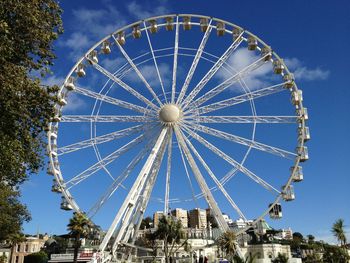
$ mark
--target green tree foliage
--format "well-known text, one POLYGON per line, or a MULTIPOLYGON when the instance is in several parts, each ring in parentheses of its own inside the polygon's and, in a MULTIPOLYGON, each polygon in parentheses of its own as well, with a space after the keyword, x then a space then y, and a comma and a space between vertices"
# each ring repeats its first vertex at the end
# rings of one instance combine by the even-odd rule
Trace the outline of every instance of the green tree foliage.
POLYGON ((5 256, 4 254, 0 256, 0 263, 6 263, 7 261, 7 259, 6 254, 5 256))
POLYGON ((217 239, 218 245, 221 249, 226 255, 230 260, 232 262, 236 253, 236 236, 234 232, 232 231, 226 231, 217 239))
POLYGON ((9 236, 5 233, 19 234, 21 221, 30 220, 25 206, 14 200, 19 196, 19 192, 12 189, 27 179, 29 174, 37 172, 42 167, 45 144, 43 131, 53 113, 53 104, 55 87, 43 87, 40 82, 39 73, 43 76, 48 73, 55 57, 52 43, 62 31, 61 10, 55 0, 34 0, 18 1, 0 0, 0 108, 0 179, 2 191, 13 193, 1 195, 3 204, 11 196, 13 202, 4 207, 12 219, 14 223, 9 225, 9 218, 2 213, 0 224, 1 232, 1 238, 9 236))
POLYGON ((74 246, 74 257, 73 262, 75 263, 77 262, 78 254, 79 249, 81 245, 81 238, 87 237, 93 227, 93 225, 91 222, 84 213, 76 212, 75 212, 70 220, 68 226, 67 224, 67 229, 72 237, 75 239, 74 246))
POLYGON ((141 230, 146 229, 147 229, 151 228, 152 224, 152 220, 153 221, 151 217, 147 217, 143 219, 142 219, 140 227, 141 230))
POLYGON ((288 257, 284 254, 278 253, 278 256, 274 259, 270 261, 273 263, 287 263, 288 261, 288 257))
POLYGON ((40 252, 33 253, 28 255, 24 257, 24 263, 46 263, 48 260, 48 255, 43 251, 38 251, 40 252))
POLYGON ((21 231, 21 226, 24 221, 30 221, 30 216, 25 206, 22 205, 18 200, 19 192, 11 188, 4 184, 0 183, 0 240, 8 240, 16 244, 21 237, 20 233, 21 231))
POLYGON ((166 263, 170 263, 170 257, 175 253, 182 247, 187 247, 187 239, 184 239, 185 235, 182 229, 182 225, 180 221, 176 220, 170 216, 164 216, 159 219, 158 227, 154 234, 153 238, 163 240, 164 244, 164 249, 165 259, 166 263))
POLYGON ((350 257, 347 251, 344 249, 340 247, 326 244, 324 246, 323 262, 330 263, 347 263, 350 259, 350 257))
POLYGON ((344 220, 342 219, 338 219, 333 225, 331 230, 333 234, 337 239, 340 243, 340 245, 344 247, 346 245, 347 241, 347 240, 344 227, 344 220))

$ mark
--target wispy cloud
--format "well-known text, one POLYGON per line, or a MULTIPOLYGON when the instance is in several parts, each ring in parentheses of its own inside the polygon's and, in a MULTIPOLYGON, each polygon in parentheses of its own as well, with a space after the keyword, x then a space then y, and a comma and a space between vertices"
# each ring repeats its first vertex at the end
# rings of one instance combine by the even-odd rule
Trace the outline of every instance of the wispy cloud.
POLYGON ((328 70, 323 69, 319 67, 313 68, 309 68, 304 65, 299 59, 295 58, 287 58, 286 57, 285 62, 288 68, 293 72, 294 72, 295 78, 298 80, 312 81, 313 80, 324 80, 328 78, 330 74, 330 71, 328 70))
POLYGON ((135 19, 144 19, 156 15, 165 14, 169 12, 166 1, 151 4, 147 3, 141 5, 133 1, 125 6, 127 12, 123 12, 112 5, 111 1, 101 1, 105 5, 99 9, 91 9, 83 8, 72 10, 72 24, 75 31, 68 35, 63 37, 57 44, 61 47, 68 48, 69 52, 69 57, 74 61, 82 55, 84 51, 103 37, 112 33, 119 28, 131 22, 130 18, 135 19))
MULTIPOLYGON (((226 80, 234 74, 260 58, 259 55, 244 48, 241 48, 236 50, 228 60, 227 64, 235 70, 229 72, 223 69, 221 69, 217 72, 216 76, 222 81, 226 80)), ((315 68, 310 68, 305 66, 303 62, 296 58, 286 58, 285 62, 290 71, 293 72, 297 81, 325 80, 329 77, 330 72, 319 67, 315 68)), ((268 63, 253 71, 247 76, 243 78, 250 90, 258 89, 270 84, 275 77, 272 73, 272 65, 268 63)), ((232 86, 231 90, 239 90, 239 85, 237 84, 232 86)))
MULTIPOLYGON (((234 52, 228 60, 227 64, 234 69, 227 71, 223 69, 219 70, 216 75, 222 82, 226 80, 237 72, 238 72, 260 58, 257 54, 244 48, 239 48, 234 52)), ((267 73, 271 72, 272 66, 269 64, 264 64, 264 65, 253 71, 250 74, 243 78, 244 82, 246 83, 250 90, 253 90, 261 88, 269 83, 271 79, 271 74, 267 73)), ((237 85, 233 85, 231 89, 234 90, 240 89, 238 83, 237 85)))
POLYGON ((169 13, 169 10, 164 1, 159 1, 160 6, 159 4, 158 6, 150 5, 147 3, 141 5, 134 1, 131 1, 126 7, 131 16, 132 16, 138 19, 144 19, 153 16, 167 14, 169 13))

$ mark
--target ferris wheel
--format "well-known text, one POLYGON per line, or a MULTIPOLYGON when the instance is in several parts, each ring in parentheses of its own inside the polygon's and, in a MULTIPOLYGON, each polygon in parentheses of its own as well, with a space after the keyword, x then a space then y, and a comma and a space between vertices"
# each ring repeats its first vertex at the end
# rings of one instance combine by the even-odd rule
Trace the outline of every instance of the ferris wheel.
MULTIPOLYGON (((96 43, 79 59, 67 76, 57 95, 56 113, 48 127, 49 174, 54 176, 52 191, 62 194, 61 209, 85 212, 91 218, 103 217, 106 209, 113 215, 109 228, 100 247, 101 251, 105 251, 113 236, 112 251, 117 249, 120 244, 135 241, 143 216, 150 203, 157 203, 166 215, 176 206, 208 206, 220 230, 227 231, 229 227, 223 216, 223 212, 231 209, 234 216, 245 221, 254 217, 253 225, 258 223, 267 215, 275 219, 282 217, 281 201, 292 201, 295 197, 292 183, 303 181, 302 163, 308 159, 308 150, 304 143, 310 139, 307 110, 303 105, 302 93, 282 59, 260 38, 239 26, 217 18, 191 14, 157 16, 136 22, 117 30, 96 43)), ((243 233, 247 228, 237 229, 237 234, 243 233)))

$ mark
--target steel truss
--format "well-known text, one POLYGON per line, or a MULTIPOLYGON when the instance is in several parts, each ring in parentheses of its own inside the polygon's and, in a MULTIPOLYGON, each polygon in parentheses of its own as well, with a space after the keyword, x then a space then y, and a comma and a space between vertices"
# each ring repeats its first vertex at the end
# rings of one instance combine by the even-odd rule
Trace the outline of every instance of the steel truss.
MULTIPOLYGON (((164 199, 158 197, 165 215, 169 214, 172 203, 191 201, 197 205, 197 199, 203 198, 210 208, 221 232, 231 230, 222 214, 219 201, 215 199, 214 192, 219 190, 238 218, 247 221, 247 207, 241 208, 227 184, 239 172, 267 191, 262 191, 273 198, 272 206, 277 205, 286 194, 300 169, 300 162, 308 159, 307 148, 303 145, 310 137, 309 131, 306 125, 307 110, 303 105, 302 94, 294 82, 294 78, 282 61, 262 40, 238 26, 215 18, 187 14, 156 17, 135 23, 119 30, 103 39, 91 48, 76 64, 68 75, 58 94, 58 101, 55 105, 55 114, 48 128, 48 151, 50 162, 48 172, 55 176, 54 191, 62 193, 63 209, 82 211, 71 192, 84 185, 85 180, 97 177, 96 172, 105 171, 111 178, 111 183, 86 211, 90 218, 101 212, 108 201, 119 191, 127 191, 127 195, 121 204, 99 248, 100 263, 116 260, 118 253, 124 248, 143 249, 135 245, 143 215, 152 197, 152 192, 164 162, 164 199), (291 161, 292 171, 282 187, 249 169, 246 160, 251 152, 256 150, 268 155, 275 155, 286 161, 291 161), (297 151, 284 149, 268 143, 258 141, 255 136, 256 125, 272 125, 276 126, 280 125, 297 127, 297 151), (255 101, 264 100, 281 92, 290 93, 291 103, 296 111, 295 115, 258 115, 255 106, 255 101), (66 174, 61 169, 60 164, 61 158, 69 158, 70 154, 93 148, 97 161, 77 174, 65 179, 66 174), (91 127, 91 138, 82 140, 63 146, 58 146, 59 126, 86 125, 87 122, 91 127), (64 110, 71 92, 80 97, 94 99, 95 103, 91 114, 66 114, 64 110), (263 87, 249 87, 244 80, 265 64, 270 64, 276 74, 281 76, 281 80, 272 79, 263 87), (178 176, 178 169, 184 169, 192 191, 192 199, 170 198, 173 188, 170 183, 174 176, 178 176), (248 42, 248 49, 260 53, 253 62, 238 71, 228 63, 229 59, 236 50, 242 48, 248 42), (99 92, 83 88, 78 79, 85 76, 85 69, 89 64, 99 76, 109 79, 99 92), (199 45, 196 49, 178 45, 182 41, 181 26, 188 31, 193 26, 201 27, 203 34, 199 45), (232 34, 233 41, 217 56, 206 51, 216 29, 217 35, 232 34), (100 53, 107 55, 113 51, 121 55, 126 61, 116 72, 109 72, 97 58, 100 53), (134 59, 125 46, 132 35, 136 40, 144 34, 147 41, 145 52, 134 59), (156 49, 157 42, 151 36, 164 28, 168 31, 173 31, 174 40, 171 47, 156 49), (238 144, 247 151, 241 160, 232 157, 215 143, 224 139, 229 145, 238 144), (172 58, 171 85, 167 85, 158 64, 161 59, 167 57, 172 58), (184 56, 194 58, 179 87, 179 63, 184 56), (140 68, 150 62, 155 71, 158 87, 141 73, 140 68), (228 163, 232 169, 222 176, 218 165, 212 162, 206 157, 205 152, 214 153, 220 163, 228 163), (233 133, 235 129, 223 129, 221 125, 232 128, 237 124, 252 127, 252 134, 243 137, 233 133), (110 164, 127 156, 132 156, 119 171, 110 171, 110 164), (243 115, 235 114, 235 106, 244 103, 250 106, 251 114, 243 115), (193 82, 202 62, 211 63, 209 70, 201 75, 197 84, 193 82), (125 140, 106 154, 100 151, 101 146, 120 140, 125 140), (131 98, 121 99, 111 91, 114 86, 121 87, 131 98), (215 79, 215 75, 220 69, 232 75, 223 81, 215 79), (140 82, 140 87, 126 78, 130 72, 135 72, 140 82), (233 85, 241 85, 243 93, 233 95, 228 89, 233 85), (108 130, 100 135, 97 131, 99 125, 113 125, 113 131, 108 130), (117 115, 110 109, 106 115, 102 109, 103 104, 112 105, 117 115), (174 163, 175 156, 181 157, 183 168, 174 163), (135 180, 128 186, 128 179, 135 173, 135 180), (189 24, 183 19, 188 16, 193 17, 189 24), (135 154, 132 150, 137 147, 141 148, 135 154), (194 186, 198 186, 201 191, 196 193, 194 186), (220 29, 219 24, 224 23, 226 27, 220 29)), ((271 211, 268 208, 255 218, 254 225, 271 211)), ((130 260, 129 254, 123 256, 123 260, 130 260)), ((246 231, 243 229, 236 232, 237 235, 246 231)))

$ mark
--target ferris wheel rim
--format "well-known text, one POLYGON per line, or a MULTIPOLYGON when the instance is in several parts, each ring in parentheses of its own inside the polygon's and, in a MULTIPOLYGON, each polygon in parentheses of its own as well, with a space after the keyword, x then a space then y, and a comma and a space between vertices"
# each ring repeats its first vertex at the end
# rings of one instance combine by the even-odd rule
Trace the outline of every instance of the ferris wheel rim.
MULTIPOLYGON (((153 19, 162 19, 170 16, 174 16, 178 19, 179 17, 188 16, 202 18, 207 18, 217 22, 217 21, 224 22, 225 24, 233 26, 242 29, 244 33, 250 36, 254 36, 259 42, 267 46, 260 38, 244 29, 236 25, 221 19, 213 18, 209 17, 190 14, 182 14, 178 15, 168 15, 153 17, 130 24, 116 31, 110 35, 104 38, 98 42, 80 59, 78 61, 67 76, 64 82, 65 84, 73 73, 76 68, 87 56, 93 50, 116 33, 131 27, 137 24, 144 24, 144 30, 148 35, 147 30, 149 29, 145 23, 153 19)), ((75 210, 81 211, 68 191, 66 192, 64 188, 62 194, 67 200, 72 202, 71 204, 75 210)), ((300 164, 300 156, 296 156, 294 168, 292 174, 289 178, 285 187, 288 187, 291 183, 293 179, 292 176, 296 171, 296 167, 300 164)), ((262 215, 253 222, 254 225, 263 218, 269 213, 270 209, 267 209, 262 215)), ((57 181, 63 180, 62 174, 54 174, 57 181)), ((277 204, 281 199, 281 192, 273 203, 273 205, 277 204)), ((273 51, 271 52, 276 59, 280 60, 279 56, 273 51)), ((289 70, 284 63, 285 73, 290 74, 289 70)), ((301 120, 301 126, 305 128, 305 120, 301 120)), ((239 234, 246 230, 246 229, 236 232, 239 234)), ((304 140, 299 145, 304 147, 304 140)), ((50 155, 50 162, 53 163, 54 161, 50 155)), ((64 85, 62 85, 60 91, 60 92, 64 89, 64 85)), ((294 88, 299 91, 295 83, 294 88)), ((247 152, 248 152, 253 148, 250 146, 247 152)), ((49 139, 49 146, 51 149, 51 143, 49 139)), ((303 107, 302 101, 299 107, 303 107)), ((176 26, 182 23, 177 22, 176 26)), ((256 122, 254 122, 254 129, 255 129, 256 122)), ((255 137, 255 130, 252 136, 255 137)), ((254 105, 254 101, 252 98, 251 100, 254 105)), ((101 105, 104 102, 100 101, 101 105)), ((58 122, 55 126, 58 127, 58 122)), ((197 25, 194 22, 193 25, 197 25)), ((214 26, 211 27, 214 28, 214 26)))

